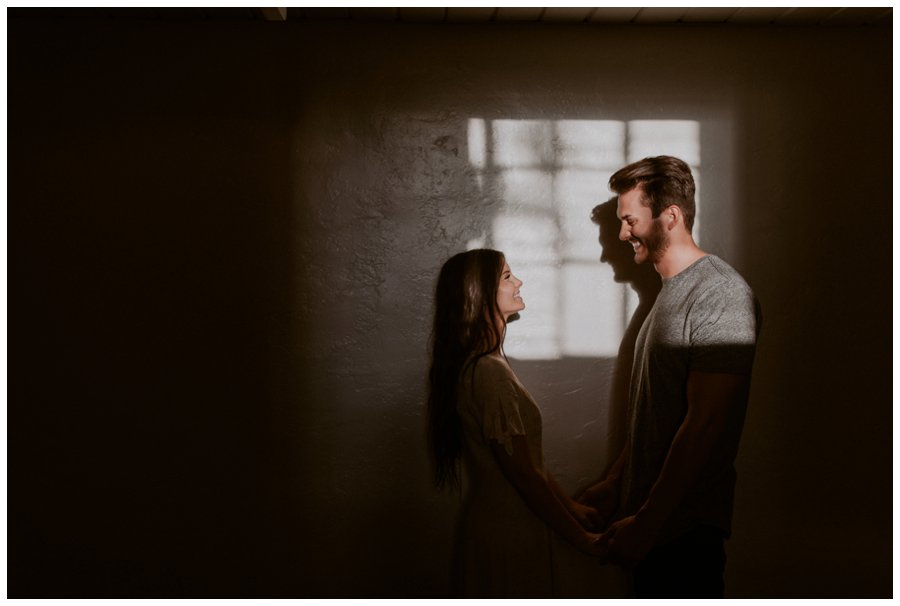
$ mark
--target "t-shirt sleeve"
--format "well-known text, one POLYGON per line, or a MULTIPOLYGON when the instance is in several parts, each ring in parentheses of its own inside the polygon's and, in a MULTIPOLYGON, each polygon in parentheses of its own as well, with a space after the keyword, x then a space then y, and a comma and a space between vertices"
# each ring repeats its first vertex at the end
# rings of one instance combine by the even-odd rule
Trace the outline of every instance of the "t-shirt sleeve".
POLYGON ((482 396, 483 413, 482 424, 482 431, 485 439, 496 441, 503 445, 507 453, 513 455, 512 436, 526 436, 525 426, 520 409, 522 394, 511 378, 499 373, 489 373, 485 376, 481 377, 482 387, 479 391, 482 396))
POLYGON ((708 292, 691 310, 691 359, 690 366, 693 371, 747 375, 751 374, 756 345, 758 314, 758 306, 752 291, 745 285, 732 282, 724 282, 708 292))

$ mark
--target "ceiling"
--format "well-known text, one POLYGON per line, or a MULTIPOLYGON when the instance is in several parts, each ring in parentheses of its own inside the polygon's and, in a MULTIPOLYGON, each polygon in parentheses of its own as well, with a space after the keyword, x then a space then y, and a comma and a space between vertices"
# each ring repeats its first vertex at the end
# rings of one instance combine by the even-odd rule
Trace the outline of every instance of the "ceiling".
POLYGON ((623 24, 642 25, 701 24, 766 25, 782 26, 799 25, 840 26, 892 26, 892 7, 776 7, 772 8, 702 7, 685 8, 663 7, 626 7, 622 8, 600 7, 524 7, 379 8, 315 8, 303 7, 269 8, 144 8, 7 8, 7 18, 72 19, 128 19, 182 21, 189 20, 347 21, 364 22, 453 23, 526 23, 530 22, 549 23, 623 24))

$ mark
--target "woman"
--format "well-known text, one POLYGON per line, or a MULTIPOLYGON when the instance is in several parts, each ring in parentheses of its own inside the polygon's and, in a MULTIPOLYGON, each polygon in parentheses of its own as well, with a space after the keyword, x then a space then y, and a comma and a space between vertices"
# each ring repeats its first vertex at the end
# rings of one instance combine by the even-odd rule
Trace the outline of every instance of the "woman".
POLYGON ((430 436, 438 486, 460 486, 460 461, 465 462, 467 484, 460 515, 454 573, 454 591, 468 597, 553 597, 554 573, 551 553, 550 528, 587 554, 606 555, 599 536, 586 530, 597 512, 568 498, 544 466, 539 408, 512 371, 502 349, 508 320, 526 307, 520 293, 522 283, 512 273, 501 252, 483 249, 457 254, 444 264, 437 281, 428 408, 430 436))

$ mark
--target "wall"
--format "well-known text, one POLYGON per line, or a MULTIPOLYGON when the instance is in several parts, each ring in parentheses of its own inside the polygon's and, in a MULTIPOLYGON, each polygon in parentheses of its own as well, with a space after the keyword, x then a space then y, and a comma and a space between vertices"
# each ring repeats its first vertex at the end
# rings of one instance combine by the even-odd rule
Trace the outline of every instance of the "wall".
MULTIPOLYGON (((105 596, 436 597, 445 593, 455 497, 431 489, 423 433, 423 404, 431 287, 442 260, 488 232, 500 204, 500 191, 481 187, 469 156, 468 120, 697 120, 702 186, 701 244, 732 262, 754 287, 766 314, 741 452, 734 534, 728 546, 727 592, 732 597, 884 597, 891 594, 891 375, 890 330, 891 30, 864 28, 446 26, 401 24, 56 22, 11 19, 8 44, 10 351, 8 429, 8 580, 12 597, 105 596)), ((602 472, 621 437, 612 393, 621 377, 613 356, 512 360, 545 412, 547 464, 572 491, 602 472)), ((623 576, 559 546, 568 595, 616 596, 628 591, 623 576)), ((603 189, 583 207, 587 227, 591 207, 609 196, 603 189)), ((525 315, 510 333, 541 320, 525 315)), ((542 283, 524 274, 526 295, 542 283)))

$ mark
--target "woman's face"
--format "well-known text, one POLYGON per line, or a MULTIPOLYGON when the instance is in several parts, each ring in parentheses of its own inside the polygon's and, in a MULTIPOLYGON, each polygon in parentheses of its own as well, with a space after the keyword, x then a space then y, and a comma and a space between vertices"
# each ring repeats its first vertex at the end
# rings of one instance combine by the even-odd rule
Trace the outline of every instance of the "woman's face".
POLYGON ((520 288, 524 283, 513 275, 508 264, 504 263, 503 269, 501 273, 497 294, 497 301, 498 307, 502 316, 505 321, 513 314, 525 309, 525 305, 520 293, 520 288))

